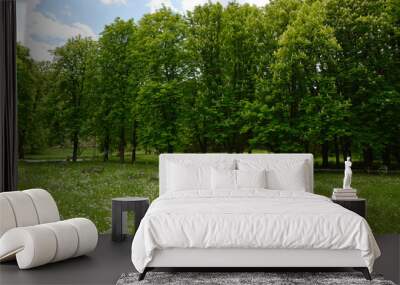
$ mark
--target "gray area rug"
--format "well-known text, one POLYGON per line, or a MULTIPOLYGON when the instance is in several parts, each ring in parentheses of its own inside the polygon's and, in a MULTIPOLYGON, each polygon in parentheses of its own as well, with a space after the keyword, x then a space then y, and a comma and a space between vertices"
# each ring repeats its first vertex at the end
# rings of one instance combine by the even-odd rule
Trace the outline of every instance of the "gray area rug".
POLYGON ((116 285, 138 285, 155 284, 159 285, 168 284, 174 285, 193 284, 232 285, 252 284, 283 285, 311 284, 346 285, 354 284, 383 285, 396 285, 392 281, 384 280, 382 276, 377 275, 373 275, 373 281, 366 280, 360 272, 321 272, 317 273, 305 272, 251 272, 148 272, 144 280, 138 281, 139 273, 134 273, 122 274, 116 285))

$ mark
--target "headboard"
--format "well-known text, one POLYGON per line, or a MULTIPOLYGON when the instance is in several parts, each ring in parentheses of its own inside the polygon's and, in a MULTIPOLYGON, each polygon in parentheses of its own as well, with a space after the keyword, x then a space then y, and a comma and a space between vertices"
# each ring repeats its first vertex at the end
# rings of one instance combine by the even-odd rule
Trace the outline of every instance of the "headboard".
POLYGON ((253 158, 258 160, 260 159, 270 161, 285 160, 292 159, 297 161, 301 160, 305 160, 306 169, 306 173, 308 181, 308 189, 305 191, 313 193, 314 180, 313 179, 313 154, 227 154, 223 153, 201 154, 196 154, 182 153, 180 154, 161 154, 159 157, 159 194, 161 195, 166 192, 167 178, 167 164, 168 160, 173 160, 196 161, 200 162, 205 160, 210 161, 224 159, 244 159, 253 158))

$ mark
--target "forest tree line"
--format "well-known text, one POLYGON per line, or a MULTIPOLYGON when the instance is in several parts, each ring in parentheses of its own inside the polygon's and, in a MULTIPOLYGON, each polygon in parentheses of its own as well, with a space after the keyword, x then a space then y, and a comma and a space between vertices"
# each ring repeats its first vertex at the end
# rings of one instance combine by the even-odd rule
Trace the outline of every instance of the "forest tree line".
POLYGON ((400 164, 400 6, 397 0, 276 0, 263 7, 231 3, 226 6, 216 3, 208 3, 182 15, 165 7, 153 13, 144 15, 139 21, 117 19, 105 27, 98 39, 75 37, 53 51, 54 59, 50 62, 36 62, 29 57, 29 50, 19 44, 17 49, 19 148, 20 157, 48 146, 69 144, 73 146, 72 161, 77 160, 80 144, 95 140, 106 161, 112 151, 117 151, 122 163, 125 158, 125 152, 132 151, 132 163, 138 148, 159 152, 250 152, 254 149, 263 149, 273 152, 310 152, 322 156, 322 166, 327 168, 330 153, 336 156, 336 166, 346 155, 357 153, 361 155, 365 166, 370 167, 375 159, 388 166, 394 163, 400 164))

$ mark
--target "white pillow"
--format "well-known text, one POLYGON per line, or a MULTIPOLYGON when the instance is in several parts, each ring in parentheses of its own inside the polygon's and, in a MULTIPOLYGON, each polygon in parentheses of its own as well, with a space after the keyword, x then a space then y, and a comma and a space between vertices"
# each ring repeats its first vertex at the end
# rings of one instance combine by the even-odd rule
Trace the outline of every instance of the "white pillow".
POLYGON ((252 188, 263 189, 267 187, 266 169, 258 170, 253 170, 249 171, 241 170, 217 169, 213 168, 211 170, 211 188, 214 190, 231 190, 229 191, 238 190, 244 188, 252 188))
POLYGON ((212 168, 211 171, 211 181, 212 187, 211 185, 212 190, 235 190, 236 188, 236 170, 224 169, 218 169, 212 168))
POLYGON ((237 187, 238 189, 243 188, 267 188, 267 173, 265 169, 261 169, 263 170, 236 170, 236 175, 237 187))
POLYGON ((226 160, 227 159, 207 160, 194 160, 186 159, 184 160, 169 160, 167 164, 167 191, 203 190, 211 190, 211 168, 222 169, 235 169, 236 161, 232 159, 226 160))
POLYGON ((168 189, 172 191, 198 190, 203 189, 210 189, 210 167, 202 167, 191 165, 186 165, 174 163, 168 163, 168 174, 169 172, 168 181, 168 189))
POLYGON ((305 191, 308 187, 309 183, 306 169, 307 165, 305 160, 281 159, 277 160, 273 160, 267 161, 259 159, 238 159, 238 169, 250 171, 266 169, 267 183, 267 188, 274 190, 305 191))

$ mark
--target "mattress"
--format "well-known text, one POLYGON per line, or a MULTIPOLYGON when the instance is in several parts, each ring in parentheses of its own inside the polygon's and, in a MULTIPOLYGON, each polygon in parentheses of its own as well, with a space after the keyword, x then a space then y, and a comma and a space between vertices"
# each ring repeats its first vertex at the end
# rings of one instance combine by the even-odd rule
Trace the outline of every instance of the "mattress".
POLYGON ((136 269, 140 272, 153 260, 156 251, 167 249, 290 249, 359 250, 366 266, 372 271, 374 260, 381 254, 367 222, 360 216, 332 202, 328 198, 307 192, 258 189, 248 189, 239 191, 212 193, 193 191, 172 192, 162 195, 153 202, 141 223, 134 238, 132 245, 132 261, 136 269))

